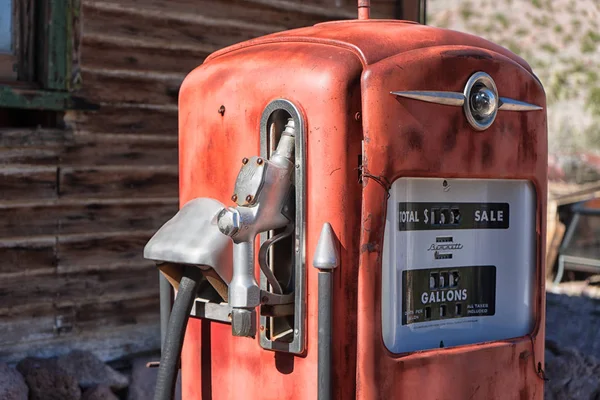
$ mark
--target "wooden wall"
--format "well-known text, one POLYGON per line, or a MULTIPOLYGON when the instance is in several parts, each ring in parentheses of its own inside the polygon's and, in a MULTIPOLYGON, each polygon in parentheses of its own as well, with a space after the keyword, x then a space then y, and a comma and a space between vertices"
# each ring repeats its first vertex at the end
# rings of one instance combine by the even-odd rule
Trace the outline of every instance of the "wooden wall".
MULTIPOLYGON (((0 360, 13 361, 27 355, 49 356, 76 348, 91 349, 105 359, 114 359, 127 354, 159 348, 158 281, 156 268, 141 257, 143 246, 156 229, 176 212, 178 203, 177 150, 177 99, 179 85, 188 72, 201 63, 208 54, 227 45, 276 31, 309 25, 326 20, 356 18, 355 1, 340 0, 81 0, 83 20, 81 56, 82 88, 79 95, 99 109, 92 111, 69 111, 64 116, 65 125, 52 128, 0 127, 0 360)), ((397 4, 391 0, 374 0, 373 16, 394 18, 397 4)))

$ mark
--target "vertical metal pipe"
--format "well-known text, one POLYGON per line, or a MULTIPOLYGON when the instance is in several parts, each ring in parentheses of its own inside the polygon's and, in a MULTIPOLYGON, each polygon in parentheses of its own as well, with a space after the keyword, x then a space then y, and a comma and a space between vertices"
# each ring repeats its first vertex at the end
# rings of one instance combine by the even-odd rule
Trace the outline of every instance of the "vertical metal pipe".
POLYGON ((332 397, 332 308, 332 291, 333 289, 332 270, 321 270, 318 274, 318 400, 330 400, 332 397))
POLYGON ((313 266, 319 270, 318 275, 318 400, 329 400, 333 397, 332 389, 333 385, 332 381, 333 377, 332 364, 332 324, 333 304, 332 300, 333 292, 333 272, 340 264, 340 258, 338 252, 338 242, 332 227, 329 223, 324 223, 315 252, 313 259, 313 266))
POLYGON ((164 345, 167 329, 171 311, 173 303, 173 293, 172 288, 169 282, 163 274, 159 271, 159 292, 160 314, 161 345, 161 351, 164 345))
POLYGON ((361 20, 368 20, 370 17, 370 0, 358 0, 358 19, 361 20))

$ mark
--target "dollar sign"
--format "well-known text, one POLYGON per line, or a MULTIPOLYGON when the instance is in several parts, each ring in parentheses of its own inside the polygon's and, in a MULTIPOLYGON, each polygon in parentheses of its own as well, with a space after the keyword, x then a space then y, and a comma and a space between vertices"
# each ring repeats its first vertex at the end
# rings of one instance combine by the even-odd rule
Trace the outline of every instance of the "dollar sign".
POLYGON ((429 220, 428 213, 428 209, 425 209, 424 212, 424 223, 427 224, 429 220))

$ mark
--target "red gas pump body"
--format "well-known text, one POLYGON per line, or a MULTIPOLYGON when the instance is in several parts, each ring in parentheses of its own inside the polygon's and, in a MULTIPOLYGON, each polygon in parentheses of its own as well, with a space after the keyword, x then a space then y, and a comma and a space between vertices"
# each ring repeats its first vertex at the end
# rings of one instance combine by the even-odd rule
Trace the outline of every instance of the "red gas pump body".
MULTIPOLYGON (((260 153, 259 123, 264 108, 273 99, 284 98, 297 104, 307 123, 307 172, 306 253, 309 266, 323 222, 330 222, 341 244, 341 265, 334 273, 333 340, 332 360, 334 399, 539 399, 543 398, 544 312, 544 250, 547 148, 545 112, 502 112, 488 130, 479 133, 469 125, 461 108, 422 102, 399 101, 390 91, 411 90, 462 91, 466 81, 478 70, 492 75, 502 95, 546 107, 544 90, 526 62, 503 48, 471 35, 400 21, 368 20, 327 23, 266 36, 221 50, 188 75, 181 88, 179 101, 180 161, 180 205, 196 197, 212 197, 229 205, 241 158, 260 153), (381 265, 387 197, 385 187, 369 176, 388 183, 402 176, 421 177, 526 179, 534 185, 537 198, 536 221, 536 250, 535 327, 529 336, 501 341, 392 355, 383 344, 381 328, 381 265), (363 181, 358 183, 359 155, 362 159, 363 181)), ((183 399, 317 399, 317 271, 309 267, 307 271, 307 350, 300 356, 263 350, 257 340, 232 336, 230 325, 199 319, 189 320, 182 356, 183 399)))

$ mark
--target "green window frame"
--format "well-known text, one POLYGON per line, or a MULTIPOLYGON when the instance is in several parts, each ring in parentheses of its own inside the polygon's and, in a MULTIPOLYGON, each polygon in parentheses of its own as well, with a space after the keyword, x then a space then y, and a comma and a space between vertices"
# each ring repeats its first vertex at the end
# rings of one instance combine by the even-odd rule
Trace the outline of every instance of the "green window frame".
POLYGON ((1 71, 14 70, 14 79, 3 77, 0 81, 0 107, 11 108, 53 110, 57 111, 76 108, 78 101, 71 93, 80 87, 81 77, 79 69, 80 21, 80 0, 13 0, 13 53, 0 58, 1 71))

